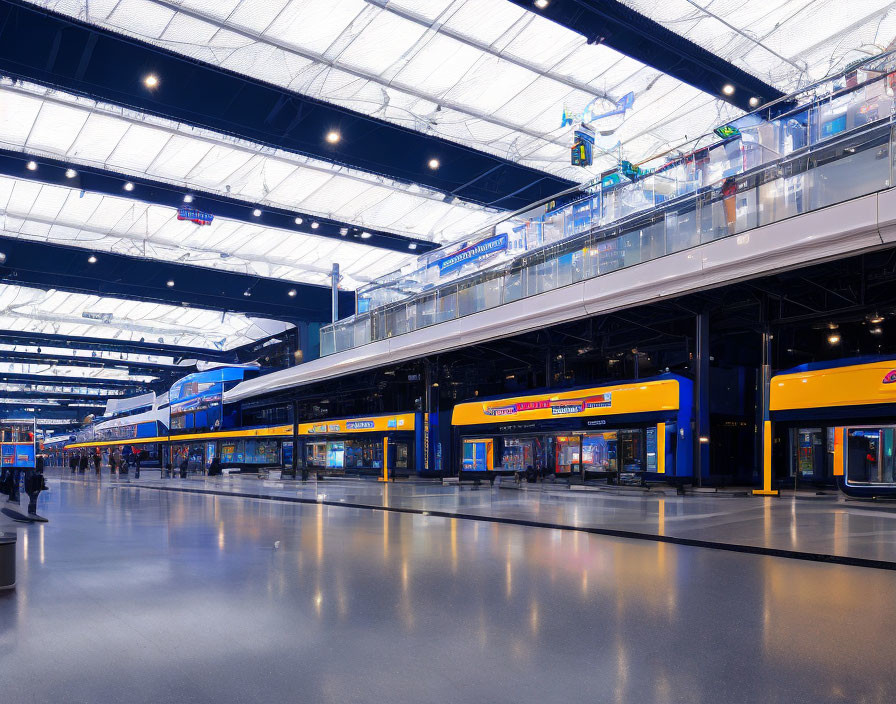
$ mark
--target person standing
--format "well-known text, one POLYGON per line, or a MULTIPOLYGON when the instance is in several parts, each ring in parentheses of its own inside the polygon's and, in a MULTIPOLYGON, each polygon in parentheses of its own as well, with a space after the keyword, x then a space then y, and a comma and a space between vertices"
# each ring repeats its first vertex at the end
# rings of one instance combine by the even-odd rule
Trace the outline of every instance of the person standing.
POLYGON ((93 462, 96 476, 99 477, 101 473, 101 458, 100 451, 98 448, 93 456, 93 462))
POLYGON ((77 454, 73 452, 69 458, 69 465, 72 473, 74 474, 76 472, 78 465, 78 459, 77 454))
POLYGON ((88 466, 88 458, 86 452, 81 452, 79 460, 79 474, 85 474, 87 470, 88 466))

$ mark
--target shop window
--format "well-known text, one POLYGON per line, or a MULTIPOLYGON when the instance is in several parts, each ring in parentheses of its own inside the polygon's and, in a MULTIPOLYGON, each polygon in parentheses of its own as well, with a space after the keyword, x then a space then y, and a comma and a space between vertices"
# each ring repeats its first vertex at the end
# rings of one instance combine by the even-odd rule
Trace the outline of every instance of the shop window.
POLYGON ((892 427, 852 429, 847 430, 847 446, 846 450, 847 480, 848 484, 891 485, 896 484, 896 469, 894 461, 894 446, 896 446, 896 428, 892 427))

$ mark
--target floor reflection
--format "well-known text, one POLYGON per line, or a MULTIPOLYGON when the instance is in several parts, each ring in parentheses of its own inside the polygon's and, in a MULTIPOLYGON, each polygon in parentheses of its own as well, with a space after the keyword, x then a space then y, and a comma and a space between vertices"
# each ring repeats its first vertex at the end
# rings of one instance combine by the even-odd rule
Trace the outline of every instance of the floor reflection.
POLYGON ((20 584, 14 596, 0 598, 0 669, 8 702, 121 701, 124 678, 128 701, 256 701, 260 699, 325 702, 619 702, 894 701, 896 684, 889 675, 896 610, 890 608, 896 575, 885 571, 818 564, 552 530, 316 504, 302 505, 106 486, 100 491, 74 483, 54 483, 46 511, 52 522, 20 529, 20 584))

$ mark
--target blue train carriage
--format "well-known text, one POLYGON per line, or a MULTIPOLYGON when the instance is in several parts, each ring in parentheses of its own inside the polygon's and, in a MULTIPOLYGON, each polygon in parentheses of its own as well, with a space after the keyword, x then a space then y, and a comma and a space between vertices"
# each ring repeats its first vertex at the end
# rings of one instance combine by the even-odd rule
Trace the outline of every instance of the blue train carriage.
POLYGON ((525 473, 531 469, 541 476, 575 477, 621 482, 674 481, 692 476, 693 434, 693 389, 691 380, 667 373, 662 376, 601 386, 542 392, 530 395, 481 399, 455 405, 452 416, 458 472, 463 479, 525 473))
POLYGON ((302 471, 322 475, 339 475, 375 476, 383 480, 419 474, 424 466, 424 419, 421 411, 345 418, 328 418, 298 423, 297 431, 299 443, 298 466, 302 471))
POLYGON ((255 425, 243 423, 241 404, 224 404, 222 395, 242 381, 258 376, 259 368, 253 365, 216 368, 191 374, 176 382, 169 391, 169 411, 170 417, 167 460, 174 470, 178 470, 186 458, 188 473, 206 473, 214 458, 219 458, 223 470, 253 473, 266 468, 292 466, 293 426, 291 422, 277 421, 255 425))
POLYGON ((162 403, 154 403, 152 409, 138 413, 99 421, 79 431, 64 444, 57 463, 65 466, 72 455, 79 455, 85 453, 91 457, 99 453, 103 464, 109 464, 110 457, 114 457, 122 472, 133 466, 139 457, 141 468, 161 468, 165 454, 165 444, 168 438, 167 419, 167 407, 162 403))
POLYGON ((865 357, 824 364, 805 364, 773 376, 770 383, 770 413, 763 432, 763 471, 766 486, 794 488, 813 486, 837 486, 845 495, 867 498, 896 498, 896 358, 865 357))

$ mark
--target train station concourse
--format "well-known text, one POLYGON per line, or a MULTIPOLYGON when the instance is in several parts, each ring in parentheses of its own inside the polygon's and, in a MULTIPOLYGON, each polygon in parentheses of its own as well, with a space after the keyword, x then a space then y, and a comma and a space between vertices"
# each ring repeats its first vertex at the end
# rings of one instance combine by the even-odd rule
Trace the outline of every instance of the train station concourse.
POLYGON ((0 701, 27 704, 312 702, 316 704, 598 702, 618 704, 893 703, 896 574, 896 5, 886 0, 201 0, 0 0, 0 701))

